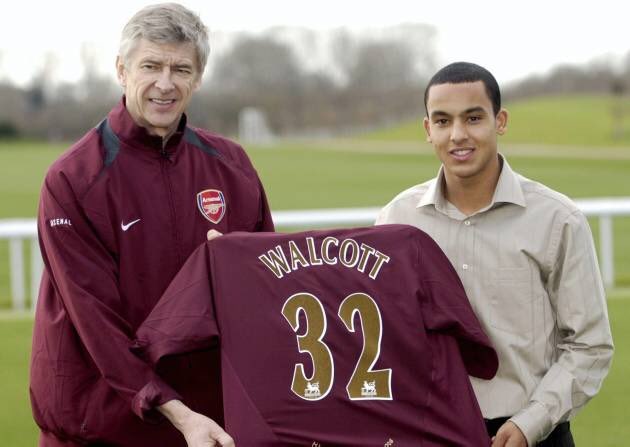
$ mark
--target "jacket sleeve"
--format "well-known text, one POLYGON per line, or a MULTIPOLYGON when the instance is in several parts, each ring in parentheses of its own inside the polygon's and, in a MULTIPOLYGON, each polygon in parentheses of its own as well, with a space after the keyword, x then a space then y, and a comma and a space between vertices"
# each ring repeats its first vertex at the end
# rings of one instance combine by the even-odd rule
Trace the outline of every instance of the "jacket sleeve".
POLYGON ((427 329, 450 335, 456 339, 466 368, 470 375, 483 379, 491 379, 495 375, 498 368, 498 356, 489 339, 483 330, 471 306, 460 279, 446 256, 439 247, 430 237, 425 235, 419 243, 419 262, 418 271, 422 272, 421 288, 423 297, 421 305, 424 324, 427 329))
POLYGON ((556 425, 571 418, 598 392, 610 367, 613 353, 613 344, 606 306, 605 296, 591 234, 587 221, 581 212, 575 211, 556 230, 549 248, 548 264, 551 272, 546 280, 546 289, 555 312, 558 334, 556 348, 560 355, 545 374, 532 395, 527 406, 510 419, 524 432, 530 446, 548 436, 556 425))
MULTIPOLYGON (((49 172, 42 188, 38 222, 40 245, 45 264, 54 288, 77 335, 87 352, 103 379, 124 399, 130 402, 133 411, 141 417, 153 418, 157 413, 147 413, 150 408, 180 397, 173 389, 166 385, 148 365, 129 351, 129 345, 133 334, 129 323, 123 316, 127 297, 120 296, 118 280, 118 267, 114 257, 99 238, 66 176, 61 172, 49 172)), ((60 361, 75 361, 77 359, 61 357, 60 361)), ((63 344, 60 349, 62 357, 64 352, 63 344)), ((47 311, 44 306, 37 311, 47 311)))
POLYGON ((235 162, 250 180, 255 183, 258 189, 260 198, 260 205, 258 219, 254 232, 271 232, 275 231, 274 225, 270 209, 265 190, 258 174, 244 148, 239 144, 230 141, 228 145, 228 151, 235 162))
POLYGON ((259 225, 258 223, 257 231, 264 232, 271 232, 275 231, 273 220, 268 202, 265 191, 260 179, 258 179, 259 190, 260 190, 261 203, 259 225))
POLYGON ((211 347, 217 343, 219 334, 213 305, 209 256, 211 242, 206 242, 194 251, 174 278, 158 303, 136 332, 136 339, 131 349, 137 355, 154 365, 164 356, 187 353, 211 347))

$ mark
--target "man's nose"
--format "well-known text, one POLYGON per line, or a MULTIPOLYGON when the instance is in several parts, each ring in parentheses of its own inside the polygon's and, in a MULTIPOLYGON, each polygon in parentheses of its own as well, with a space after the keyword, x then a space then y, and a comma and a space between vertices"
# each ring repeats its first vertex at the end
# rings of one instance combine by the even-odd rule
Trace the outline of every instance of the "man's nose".
POLYGON ((164 67, 160 73, 155 83, 155 86, 162 91, 166 92, 172 90, 174 87, 171 77, 172 75, 171 71, 169 67, 164 67))
POLYGON ((453 123, 451 130, 451 140, 455 143, 461 142, 466 140, 468 136, 467 133, 466 126, 462 123, 457 120, 453 123))

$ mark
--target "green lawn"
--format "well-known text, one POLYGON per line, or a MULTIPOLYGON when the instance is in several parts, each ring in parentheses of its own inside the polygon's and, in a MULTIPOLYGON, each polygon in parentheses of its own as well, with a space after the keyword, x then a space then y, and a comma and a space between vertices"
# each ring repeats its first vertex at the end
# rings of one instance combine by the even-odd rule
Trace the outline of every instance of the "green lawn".
POLYGON ((61 144, 51 144, 24 142, 0 142, 0 218, 29 217, 35 216, 37 211, 37 201, 44 175, 49 165, 55 160, 65 147, 61 144))
POLYGON ((611 146, 630 146, 630 115, 626 114, 624 118, 624 132, 619 138, 615 138, 615 124, 613 111, 618 102, 611 96, 553 96, 537 98, 505 105, 510 113, 510 120, 505 142, 515 142, 522 143, 604 147, 611 146))
MULTIPOLYGON (((265 185, 273 210, 308 208, 382 206, 401 190, 433 176, 439 165, 427 145, 404 142, 365 142, 354 140, 342 140, 333 142, 285 143, 267 148, 251 148, 249 152, 265 185)), ((579 153, 571 157, 567 148, 551 149, 541 153, 507 147, 506 153, 513 167, 528 177, 538 180, 574 198, 606 196, 630 196, 630 149, 614 148, 615 158, 594 159, 579 153)), ((10 217, 35 217, 38 195, 46 168, 63 150, 63 145, 50 146, 39 144, 0 144, 0 219, 10 217)), ((621 285, 630 285, 630 218, 618 218, 614 220, 615 236, 615 261, 617 282, 621 285)), ((0 241, 0 308, 9 307, 8 253, 6 241, 0 241)), ((592 221, 594 234, 597 234, 597 221, 592 221)))
MULTIPOLYGON (((622 135, 616 138, 613 111, 618 103, 610 96, 589 96, 554 96, 533 98, 512 103, 507 102, 504 106, 509 112, 508 130, 505 137, 505 143, 556 145, 596 147, 607 147, 611 146, 630 147, 630 115, 627 102, 625 105, 626 113, 623 120, 622 135)), ((372 140, 424 140, 424 133, 421 116, 418 119, 367 134, 365 138, 372 140)))
POLYGON ((29 401, 28 388, 28 364, 31 344, 32 322, 32 317, 13 317, 2 315, 0 320, 0 394, 2 401, 0 408, 0 430, 2 446, 23 447, 31 447, 37 445, 36 440, 37 429, 32 419, 29 401))

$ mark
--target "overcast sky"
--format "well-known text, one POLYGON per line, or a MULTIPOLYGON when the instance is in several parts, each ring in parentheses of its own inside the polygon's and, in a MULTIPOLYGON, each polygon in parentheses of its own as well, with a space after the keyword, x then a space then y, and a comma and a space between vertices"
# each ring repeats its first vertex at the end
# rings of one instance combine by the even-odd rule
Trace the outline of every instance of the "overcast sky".
MULTIPOLYGON (((467 1, 388 0, 376 2, 348 0, 290 1, 275 0, 255 1, 231 0, 184 0, 183 4, 199 13, 212 32, 247 30, 254 31, 280 25, 324 29, 344 27, 356 30, 386 27, 403 23, 426 23, 435 27, 437 34, 434 44, 439 66, 456 60, 467 60, 487 66, 503 84, 536 72, 542 75, 558 63, 581 63, 609 57, 620 59, 630 51, 630 4, 623 0, 603 0, 584 2, 557 0, 511 1, 507 0, 467 1)), ((155 2, 138 0, 112 1, 106 2, 62 0, 50 1, 15 0, 3 4, 0 20, 0 77, 24 85, 44 63, 46 53, 55 53, 54 74, 59 79, 75 80, 81 76, 81 48, 84 43, 95 52, 100 70, 112 72, 120 31, 130 16, 143 6, 155 2)))

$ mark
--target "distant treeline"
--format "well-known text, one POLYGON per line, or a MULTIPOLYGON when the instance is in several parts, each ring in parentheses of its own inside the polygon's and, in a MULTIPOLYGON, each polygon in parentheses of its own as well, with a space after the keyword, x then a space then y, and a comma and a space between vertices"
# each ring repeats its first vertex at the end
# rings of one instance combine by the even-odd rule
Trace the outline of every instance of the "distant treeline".
MULTIPOLYGON (((206 73, 202 88, 194 97, 189 110, 191 124, 229 135, 237 135, 239 111, 247 107, 255 107, 263 112, 272 132, 281 135, 337 134, 382 126, 416 117, 423 113, 422 94, 428 79, 436 69, 434 45, 435 29, 426 25, 403 25, 378 33, 358 35, 343 31, 336 31, 323 42, 315 39, 308 30, 278 29, 255 35, 242 34, 233 39, 229 48, 214 57, 206 73), (321 59, 323 53, 327 59, 326 63, 313 63, 313 59, 321 59)), ((89 56, 84 61, 84 75, 78 83, 53 83, 45 66, 25 88, 0 83, 0 138, 31 137, 59 140, 74 139, 99 122, 120 98, 121 92, 112 75, 99 73, 89 56)), ((622 70, 603 63, 587 66, 563 66, 542 77, 532 77, 507 87, 504 93, 507 99, 546 94, 596 92, 622 94, 630 88, 630 53, 622 70)))
MULTIPOLYGON (((189 111, 189 117, 192 124, 230 135, 237 134, 239 112, 246 107, 255 107, 262 111, 272 132, 278 134, 336 132, 393 122, 421 113, 422 107, 420 99, 423 86, 435 68, 432 41, 435 29, 426 25, 404 25, 377 35, 356 35, 339 30, 324 41, 315 42, 308 30, 274 29, 258 34, 239 34, 231 39, 231 45, 220 53, 214 55, 205 75, 201 90, 194 95, 189 111), (327 62, 312 63, 326 54, 327 62)), ((45 65, 26 88, 0 84, 0 132, 6 136, 15 135, 53 139, 73 139, 95 125, 120 98, 122 90, 116 83, 112 74, 99 73, 93 60, 86 56, 84 62, 84 75, 78 83, 54 83, 45 65)))
POLYGON ((514 100, 535 96, 583 93, 605 94, 619 97, 630 94, 630 50, 621 64, 608 60, 602 60, 583 65, 559 65, 543 76, 531 76, 512 84, 505 89, 505 99, 514 100))

